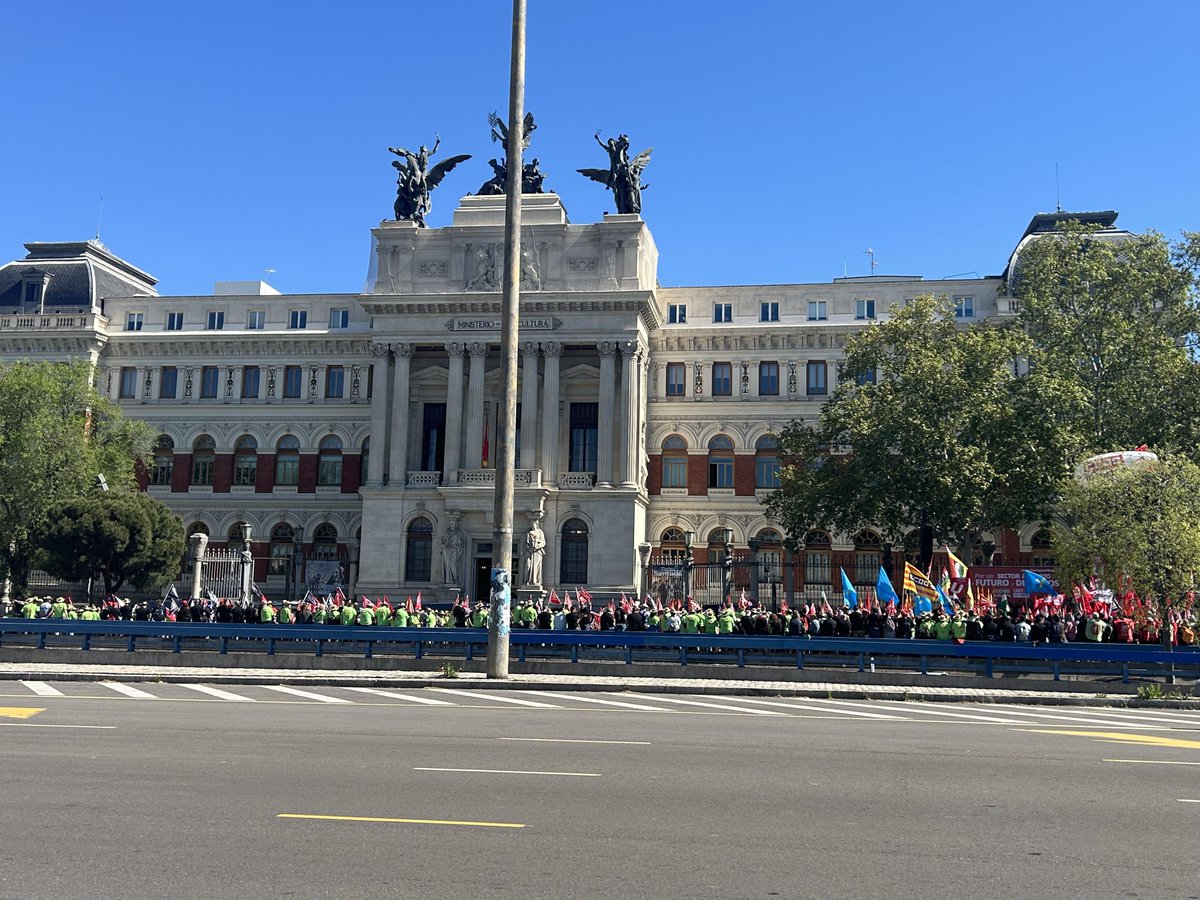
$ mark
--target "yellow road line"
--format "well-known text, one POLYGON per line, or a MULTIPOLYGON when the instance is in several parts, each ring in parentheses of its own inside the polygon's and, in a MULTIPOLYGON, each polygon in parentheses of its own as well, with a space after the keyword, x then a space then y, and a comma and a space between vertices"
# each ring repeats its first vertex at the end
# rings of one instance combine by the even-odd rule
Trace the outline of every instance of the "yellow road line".
POLYGON ((506 741, 535 742, 560 743, 585 744, 643 745, 646 746, 653 744, 649 741, 596 740, 580 739, 558 739, 527 737, 501 737, 497 740, 506 741))
POLYGON ((26 719, 45 711, 45 708, 6 707, 0 707, 0 718, 11 718, 26 719))
POLYGON ((1082 731, 1050 729, 1018 729, 1028 732, 1072 736, 1089 737, 1100 741, 1120 743, 1124 742, 1156 746, 1193 749, 1200 749, 1200 741, 1187 740, 1153 735, 1130 734, 1121 732, 1082 731))
POLYGON ((0 722, 0 727, 52 728, 69 729, 106 729, 111 730, 117 727, 112 725, 54 724, 33 723, 25 722, 0 722))
POLYGON ((1161 760, 1135 759, 1127 759, 1105 758, 1104 762, 1116 763, 1137 764, 1176 765, 1185 766, 1200 766, 1200 762, 1161 760))
POLYGON ((413 767, 414 771, 458 773, 503 774, 520 775, 551 776, 596 777, 602 777, 599 773, 562 772, 542 771, 500 770, 469 768, 419 767, 413 767))
POLYGON ((517 823, 484 822, 470 821, 397 818, 296 814, 281 813, 276 818, 290 819, 382 823, 437 825, 475 827, 507 828, 518 829, 525 828, 525 824, 517 823))

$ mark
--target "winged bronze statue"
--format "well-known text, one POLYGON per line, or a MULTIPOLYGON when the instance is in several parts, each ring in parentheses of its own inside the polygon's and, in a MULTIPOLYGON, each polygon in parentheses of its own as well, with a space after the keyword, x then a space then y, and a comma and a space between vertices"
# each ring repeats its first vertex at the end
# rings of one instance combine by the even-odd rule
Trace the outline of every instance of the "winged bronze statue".
POLYGON ((394 160, 391 165, 397 169, 397 196, 394 208, 396 220, 413 220, 421 227, 426 227, 425 217, 431 210, 431 192, 456 165, 472 157, 466 154, 449 157, 430 167, 430 158, 440 146, 440 136, 435 135, 435 144, 431 149, 422 144, 416 153, 405 149, 389 147, 388 151, 400 157, 405 161, 394 160))
MULTIPOLYGON (((507 126, 494 110, 488 117, 489 123, 492 127, 491 135, 493 142, 499 141, 507 155, 508 149, 509 130, 507 126)), ((532 133, 537 128, 532 112, 526 112, 522 122, 522 149, 529 149, 532 133)))
POLYGON ((586 177, 609 188, 613 193, 618 214, 638 214, 641 210, 641 191, 647 189, 650 185, 641 183, 641 173, 649 163, 653 148, 645 149, 632 160, 628 158, 629 138, 623 134, 603 142, 597 131, 594 136, 597 142, 609 154, 610 164, 609 169, 589 168, 576 170, 586 177))

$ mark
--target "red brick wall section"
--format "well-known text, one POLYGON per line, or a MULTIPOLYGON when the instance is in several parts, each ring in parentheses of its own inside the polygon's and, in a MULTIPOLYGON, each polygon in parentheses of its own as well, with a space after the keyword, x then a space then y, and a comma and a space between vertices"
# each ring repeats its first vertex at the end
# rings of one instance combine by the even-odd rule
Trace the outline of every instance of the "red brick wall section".
POLYGON ((187 493, 190 480, 192 455, 188 453, 176 453, 174 457, 171 490, 180 493, 187 493))
POLYGON ((662 486, 662 454, 649 454, 648 461, 647 492, 651 495, 660 495, 662 486))
POLYGON ((756 457, 752 455, 736 455, 734 459, 734 488, 736 496, 753 496, 755 492, 755 469, 756 457))
POLYGON ((215 458, 213 477, 213 493, 229 493, 232 479, 233 461, 233 454, 217 454, 215 458))
POLYGON ((259 453, 257 459, 255 493, 269 493, 273 490, 276 468, 276 458, 274 454, 267 454, 259 453))
POLYGON ((361 454, 343 454, 341 493, 357 493, 361 484, 361 454))
POLYGON ((318 455, 314 453, 302 453, 299 460, 298 483, 298 493, 314 493, 317 485, 318 455))
POLYGON ((708 490, 708 461, 707 454, 701 455, 689 455, 688 462, 688 495, 706 495, 708 490))
POLYGON ((137 485, 140 491, 146 491, 149 484, 149 472, 145 464, 140 460, 135 462, 135 467, 134 472, 137 485))

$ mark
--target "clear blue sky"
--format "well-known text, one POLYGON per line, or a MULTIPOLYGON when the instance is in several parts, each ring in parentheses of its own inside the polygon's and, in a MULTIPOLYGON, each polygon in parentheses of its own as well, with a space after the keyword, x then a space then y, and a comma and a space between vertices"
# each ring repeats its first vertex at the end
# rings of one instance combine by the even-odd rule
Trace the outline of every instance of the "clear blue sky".
MULTIPOLYGON (((628 132, 635 151, 654 146, 642 211, 659 245, 663 285, 805 282, 867 272, 866 247, 875 248, 881 273, 937 276, 997 273, 1032 214, 1055 207, 1055 162, 1060 165, 1062 206, 1072 210, 1116 209, 1132 231, 1200 229, 1200 193, 1193 171, 1200 140, 1196 93, 1200 2, 861 2, 847 4, 746 0, 729 4, 659 0, 632 3, 529 0, 527 105, 539 122, 532 149, 575 223, 595 222, 612 204, 608 193, 573 170, 606 162, 591 134, 628 132)), ((24 241, 91 238, 103 195, 102 239, 115 252, 159 277, 162 293, 209 293, 214 281, 264 277, 285 292, 358 291, 367 272, 370 227, 390 216, 395 187, 388 145, 415 146, 441 132, 443 152, 475 154, 435 191, 431 225, 447 225, 456 202, 490 176, 487 112, 507 109, 510 4, 505 0, 301 2, 78 2, 6 3, 0 75, 10 123, 0 147, 0 258, 18 258, 24 241)))

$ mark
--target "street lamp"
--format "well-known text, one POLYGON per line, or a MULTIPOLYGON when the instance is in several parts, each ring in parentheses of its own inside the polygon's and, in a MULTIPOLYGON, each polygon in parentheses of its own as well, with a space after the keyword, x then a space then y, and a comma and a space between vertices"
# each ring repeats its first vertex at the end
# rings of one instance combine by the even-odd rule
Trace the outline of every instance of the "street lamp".
POLYGON ((722 575, 723 599, 731 597, 731 587, 733 563, 732 551, 733 553, 732 541, 733 533, 732 528, 726 526, 720 529, 723 546, 722 575))
POLYGON ((683 559, 684 591, 685 600, 691 593, 690 581, 693 564, 693 548, 695 537, 695 531, 688 530, 683 532, 683 540, 685 548, 685 553, 683 559))

